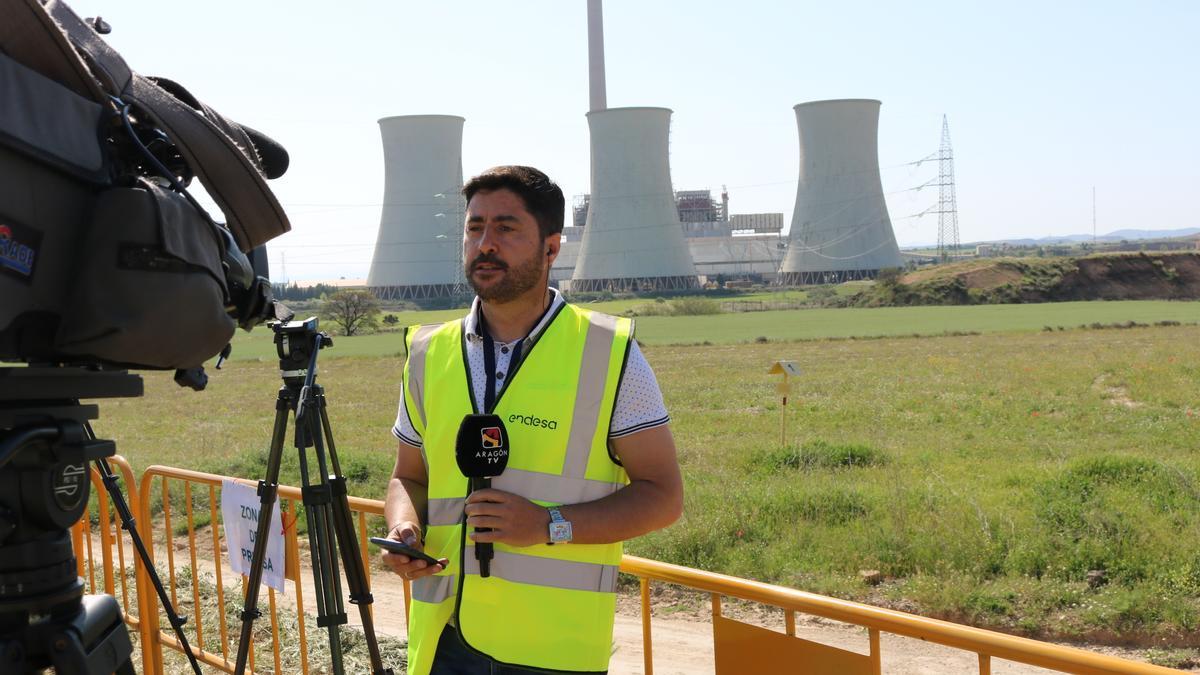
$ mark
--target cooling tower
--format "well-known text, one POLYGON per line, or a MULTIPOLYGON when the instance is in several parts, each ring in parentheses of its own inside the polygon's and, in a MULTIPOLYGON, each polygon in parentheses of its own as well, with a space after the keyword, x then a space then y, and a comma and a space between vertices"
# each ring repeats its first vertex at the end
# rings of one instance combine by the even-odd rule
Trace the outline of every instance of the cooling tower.
POLYGON ((379 120, 384 150, 385 184, 381 222, 367 284, 377 296, 386 299, 413 299, 443 297, 462 293, 465 289, 461 261, 462 224, 465 207, 461 194, 462 183, 461 152, 464 117, 445 115, 390 116, 379 120))
POLYGON ((877 142, 880 101, 865 99, 804 102, 794 107, 799 132, 800 172, 787 252, 780 270, 779 283, 786 285, 832 283, 855 279, 874 278, 881 268, 900 267, 902 263, 884 198, 879 171, 877 142))
POLYGON ((587 115, 591 134, 591 179, 590 202, 579 253, 570 288, 574 291, 678 290, 698 287, 698 281, 681 226, 674 198, 668 160, 668 137, 671 111, 665 108, 631 107, 590 111, 587 115))

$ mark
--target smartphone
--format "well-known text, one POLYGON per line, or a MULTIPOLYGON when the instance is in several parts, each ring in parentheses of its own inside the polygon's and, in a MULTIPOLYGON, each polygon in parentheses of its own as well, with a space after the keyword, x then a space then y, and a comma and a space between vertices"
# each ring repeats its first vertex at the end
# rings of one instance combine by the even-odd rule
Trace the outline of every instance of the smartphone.
POLYGON ((402 542, 393 539, 380 537, 371 537, 369 541, 389 551, 389 552, 402 554, 414 560, 424 560, 429 566, 440 565, 439 561, 421 551, 402 542))

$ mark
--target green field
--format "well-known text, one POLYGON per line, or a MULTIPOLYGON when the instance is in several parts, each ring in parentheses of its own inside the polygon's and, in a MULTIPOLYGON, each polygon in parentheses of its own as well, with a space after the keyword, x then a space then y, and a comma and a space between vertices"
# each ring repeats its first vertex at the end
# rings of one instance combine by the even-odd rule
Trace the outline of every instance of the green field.
MULTIPOLYGON (((1046 331, 1043 327, 1200 320, 1198 303, 1114 302, 1047 305, 793 311, 699 317, 646 317, 638 329, 671 411, 687 489, 685 516, 676 526, 629 543, 628 552, 673 562, 1020 632, 1191 645, 1200 622, 1200 327, 1194 325, 1046 331), (789 437, 780 443, 780 403, 767 367, 778 358, 798 361, 803 372, 788 410, 789 437), (879 569, 887 580, 877 588, 863 585, 858 574, 863 569, 879 569), (1086 581, 1091 570, 1103 570, 1107 583, 1092 589, 1086 581)), ((97 432, 113 439, 138 469, 157 463, 260 478, 279 380, 264 329, 240 341, 233 361, 200 393, 180 390, 166 374, 146 374, 146 398, 103 403, 97 432)), ((380 498, 390 471, 395 444, 388 431, 394 418, 401 367, 397 333, 350 339, 335 337, 335 347, 323 353, 320 380, 326 386, 335 438, 353 494, 380 498)), ((294 453, 284 461, 284 482, 297 481, 294 453)))
MULTIPOLYGON (((1108 324, 1131 321, 1150 324, 1165 321, 1200 323, 1200 302, 1156 301, 1115 301, 1004 305, 816 309, 735 313, 698 316, 645 316, 636 318, 638 340, 645 345, 722 344, 749 342, 762 338, 777 342, 828 338, 936 335, 950 333, 1035 331, 1050 328, 1071 328, 1095 323, 1108 324)), ((386 356, 402 354, 401 332, 390 331, 351 337, 335 337, 334 353, 346 356, 386 356)), ((249 333, 237 332, 232 359, 275 359, 271 332, 263 327, 249 333)), ((401 326, 450 320, 464 315, 464 309, 397 313, 401 326)), ((623 300, 584 305, 599 311, 618 313, 648 302, 623 300)), ((326 321, 320 326, 330 331, 335 325, 326 321)))

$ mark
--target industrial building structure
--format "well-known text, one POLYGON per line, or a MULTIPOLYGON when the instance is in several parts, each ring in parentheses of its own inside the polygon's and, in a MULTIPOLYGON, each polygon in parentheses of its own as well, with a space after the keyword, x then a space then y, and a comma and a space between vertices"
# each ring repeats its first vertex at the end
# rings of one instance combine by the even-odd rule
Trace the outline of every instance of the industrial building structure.
POLYGON ((461 295, 465 290, 461 259, 462 227, 465 209, 461 193, 463 183, 461 155, 464 118, 450 115, 412 115, 382 118, 379 122, 384 150, 385 182, 381 221, 367 283, 371 291, 382 299, 422 299, 461 295))
MULTIPOLYGON (((712 190, 676 190, 674 197, 686 246, 698 276, 705 281, 745 279, 767 282, 774 281, 784 254, 785 241, 782 237, 783 213, 729 214, 729 192, 723 188, 720 200, 713 199, 712 190)), ((560 283, 571 278, 584 234, 588 207, 592 201, 589 193, 575 197, 571 224, 563 229, 563 243, 551 274, 552 281, 560 283)))
POLYGON ((864 99, 844 99, 802 103, 794 107, 799 134, 800 171, 787 251, 777 282, 783 285, 834 283, 856 279, 874 278, 880 269, 903 266, 883 194, 878 161, 877 141, 880 101, 864 99))
MULTIPOLYGON (((574 292, 678 291, 699 288, 701 281, 749 279, 786 285, 821 284, 876 277, 880 269, 903 266, 882 191, 877 146, 880 101, 864 99, 816 101, 794 106, 799 138, 800 169, 790 232, 784 237, 783 213, 731 214, 727 189, 715 200, 711 190, 673 190, 668 152, 671 110, 660 107, 606 107, 601 0, 588 0, 589 68, 590 193, 577 197, 550 280, 574 292)), ((445 115, 415 115, 380 119, 385 159, 385 198, 368 286, 384 299, 422 299, 455 296, 468 291, 462 274, 461 243, 463 217, 461 147, 464 118, 445 115)))

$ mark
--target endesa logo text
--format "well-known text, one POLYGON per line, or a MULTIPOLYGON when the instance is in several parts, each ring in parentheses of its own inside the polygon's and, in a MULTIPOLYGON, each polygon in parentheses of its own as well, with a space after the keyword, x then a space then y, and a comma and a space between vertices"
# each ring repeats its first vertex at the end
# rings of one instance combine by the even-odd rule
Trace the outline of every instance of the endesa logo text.
POLYGON ((544 419, 531 415, 511 414, 507 421, 511 423, 517 423, 532 427, 538 427, 553 430, 557 429, 557 421, 544 419))

